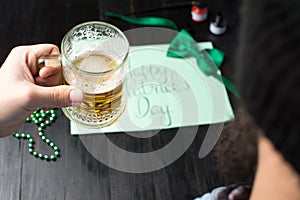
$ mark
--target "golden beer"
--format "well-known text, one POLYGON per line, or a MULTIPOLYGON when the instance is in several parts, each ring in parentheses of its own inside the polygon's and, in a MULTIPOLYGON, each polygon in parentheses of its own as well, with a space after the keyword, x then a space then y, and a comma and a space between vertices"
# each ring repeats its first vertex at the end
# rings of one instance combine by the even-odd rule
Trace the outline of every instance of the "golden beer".
POLYGON ((103 127, 112 124, 120 115, 124 110, 125 106, 123 90, 123 75, 122 68, 115 70, 118 65, 111 57, 101 54, 101 52, 88 52, 77 56, 72 60, 72 64, 79 70, 64 70, 64 84, 73 85, 81 89, 84 93, 84 103, 70 107, 64 109, 65 114, 69 113, 74 117, 76 121, 84 125, 86 124, 90 126, 94 123, 96 127, 99 123, 103 127), (107 72, 96 76, 93 74, 98 74, 103 72, 107 72), (72 80, 68 80, 71 76, 72 80), (72 77, 78 77, 75 79, 72 77))

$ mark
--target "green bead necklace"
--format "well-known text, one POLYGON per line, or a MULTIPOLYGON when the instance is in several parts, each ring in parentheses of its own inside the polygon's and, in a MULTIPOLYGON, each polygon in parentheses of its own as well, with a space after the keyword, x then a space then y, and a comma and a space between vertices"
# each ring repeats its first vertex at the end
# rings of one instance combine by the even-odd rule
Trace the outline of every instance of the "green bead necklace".
POLYGON ((38 109, 32 113, 25 121, 29 123, 32 122, 38 126, 38 134, 41 139, 54 150, 54 154, 49 155, 37 152, 36 152, 34 147, 35 143, 34 139, 30 134, 15 132, 13 134, 14 137, 18 139, 27 139, 29 143, 28 144, 28 152, 32 155, 42 160, 51 161, 56 161, 57 158, 60 157, 60 151, 58 147, 44 134, 44 129, 48 126, 49 126, 54 122, 57 117, 57 116, 54 110, 51 110, 45 111, 41 109, 38 109))

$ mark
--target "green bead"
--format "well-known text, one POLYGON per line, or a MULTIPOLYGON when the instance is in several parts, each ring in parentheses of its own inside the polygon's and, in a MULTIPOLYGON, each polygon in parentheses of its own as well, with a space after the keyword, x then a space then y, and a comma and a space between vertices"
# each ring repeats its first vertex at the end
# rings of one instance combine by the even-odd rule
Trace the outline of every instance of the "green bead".
POLYGON ((53 114, 56 112, 54 110, 50 110, 50 113, 53 114))
POLYGON ((50 140, 50 139, 47 138, 45 141, 48 145, 51 141, 50 140))
POLYGON ((46 120, 45 123, 46 125, 50 125, 52 123, 48 120, 46 120))
POLYGON ((35 151, 33 151, 32 154, 33 156, 38 157, 38 153, 35 151))
POLYGON ((39 127, 38 126, 38 130, 39 132, 43 131, 43 128, 39 127))
POLYGON ((52 142, 51 142, 48 144, 52 147, 54 147, 56 145, 52 142))
POLYGON ((44 159, 49 160, 49 156, 48 155, 44 155, 44 159))
POLYGON ((26 122, 30 122, 31 120, 30 116, 29 118, 28 116, 26 119, 26 122))
POLYGON ((42 118, 46 117, 46 115, 44 111, 41 113, 41 117, 44 117, 42 118))
POLYGON ((25 132, 24 134, 23 132, 21 135, 22 138, 25 138, 26 136, 25 132))
POLYGON ((40 122, 36 119, 33 119, 33 121, 37 126, 39 123, 40 122))
POLYGON ((27 134, 26 137, 28 139, 32 138, 30 134, 27 134))
POLYGON ((28 148, 28 152, 32 154, 33 153, 33 149, 32 148, 28 148))
POLYGON ((35 115, 36 118, 39 118, 40 116, 39 112, 38 114, 37 112, 35 115))
POLYGON ((29 143, 35 143, 34 139, 32 138, 30 138, 29 141, 29 143))
POLYGON ((45 128, 46 125, 43 123, 42 122, 39 126, 42 128, 45 128))
POLYGON ((53 153, 57 156, 61 155, 60 154, 60 153, 56 151, 53 153))
POLYGON ((43 118, 40 117, 39 119, 38 117, 38 121, 41 122, 43 121, 43 118))
POLYGON ((33 146, 32 142, 31 144, 30 142, 28 145, 29 148, 32 148, 33 146))
POLYGON ((15 137, 19 138, 20 136, 20 134, 19 133, 15 133, 15 137))
POLYGON ((42 153, 39 153, 38 156, 39 158, 43 158, 44 157, 42 153))
POLYGON ((53 149, 56 151, 60 149, 56 146, 53 147, 53 149))
POLYGON ((47 139, 48 138, 44 135, 42 135, 41 138, 43 141, 47 139))
POLYGON ((49 119, 52 123, 55 119, 55 117, 51 117, 53 116, 49 117, 49 119))
POLYGON ((39 132, 38 134, 39 136, 43 136, 44 135, 43 132, 39 132))
POLYGON ((54 155, 50 155, 50 159, 52 160, 56 160, 56 156, 54 155))

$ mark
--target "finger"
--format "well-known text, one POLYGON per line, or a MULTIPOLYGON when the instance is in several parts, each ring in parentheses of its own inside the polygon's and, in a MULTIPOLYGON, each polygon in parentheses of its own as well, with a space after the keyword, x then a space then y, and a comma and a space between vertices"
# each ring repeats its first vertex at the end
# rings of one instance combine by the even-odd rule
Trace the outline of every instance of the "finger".
POLYGON ((249 199, 250 193, 250 191, 242 186, 240 186, 234 189, 228 194, 228 198, 229 200, 240 199, 249 199))
POLYGON ((39 57, 43 55, 52 54, 59 54, 60 52, 58 46, 57 46, 53 44, 35 44, 37 45, 32 45, 26 46, 31 49, 31 52, 35 54, 35 55, 39 57))
POLYGON ((39 76, 37 77, 35 77, 35 84, 36 84, 40 86, 54 86, 61 85, 62 83, 62 78, 60 74, 56 74, 58 75, 50 75, 49 77, 45 78, 45 79, 39 76))
POLYGON ((55 76, 59 75, 60 77, 61 73, 61 67, 59 66, 46 66, 42 68, 41 68, 39 72, 39 76, 44 79, 45 79, 51 76, 55 76))
POLYGON ((38 45, 24 46, 25 56, 25 62, 29 68, 33 76, 34 74, 34 77, 37 73, 37 69, 36 64, 38 58, 44 55, 53 54, 59 54, 59 49, 56 45, 52 44, 36 44, 38 45))
POLYGON ((60 86, 48 87, 46 87, 36 86, 35 93, 35 98, 32 103, 36 105, 32 105, 32 106, 43 107, 63 107, 70 106, 72 105, 81 103, 84 99, 84 97, 82 91, 71 86, 61 85, 60 86))

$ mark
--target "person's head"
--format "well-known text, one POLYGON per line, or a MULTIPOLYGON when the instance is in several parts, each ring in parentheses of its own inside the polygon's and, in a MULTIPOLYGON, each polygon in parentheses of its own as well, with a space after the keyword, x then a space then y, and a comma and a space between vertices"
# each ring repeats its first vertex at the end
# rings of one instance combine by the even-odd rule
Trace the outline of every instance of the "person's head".
POLYGON ((243 108, 235 111, 235 119, 230 122, 225 124, 224 128, 216 146, 214 149, 214 154, 216 158, 217 168, 220 173, 220 178, 222 178, 226 185, 235 183, 242 184, 252 184, 254 179, 257 162, 257 139, 260 132, 247 112, 243 108))
POLYGON ((300 69, 300 0, 283 1, 279 0, 244 0, 241 12, 240 45, 237 52, 237 75, 241 96, 247 109, 258 125, 272 142, 276 148, 293 167, 300 174, 300 128, 298 127, 300 123, 300 69))

